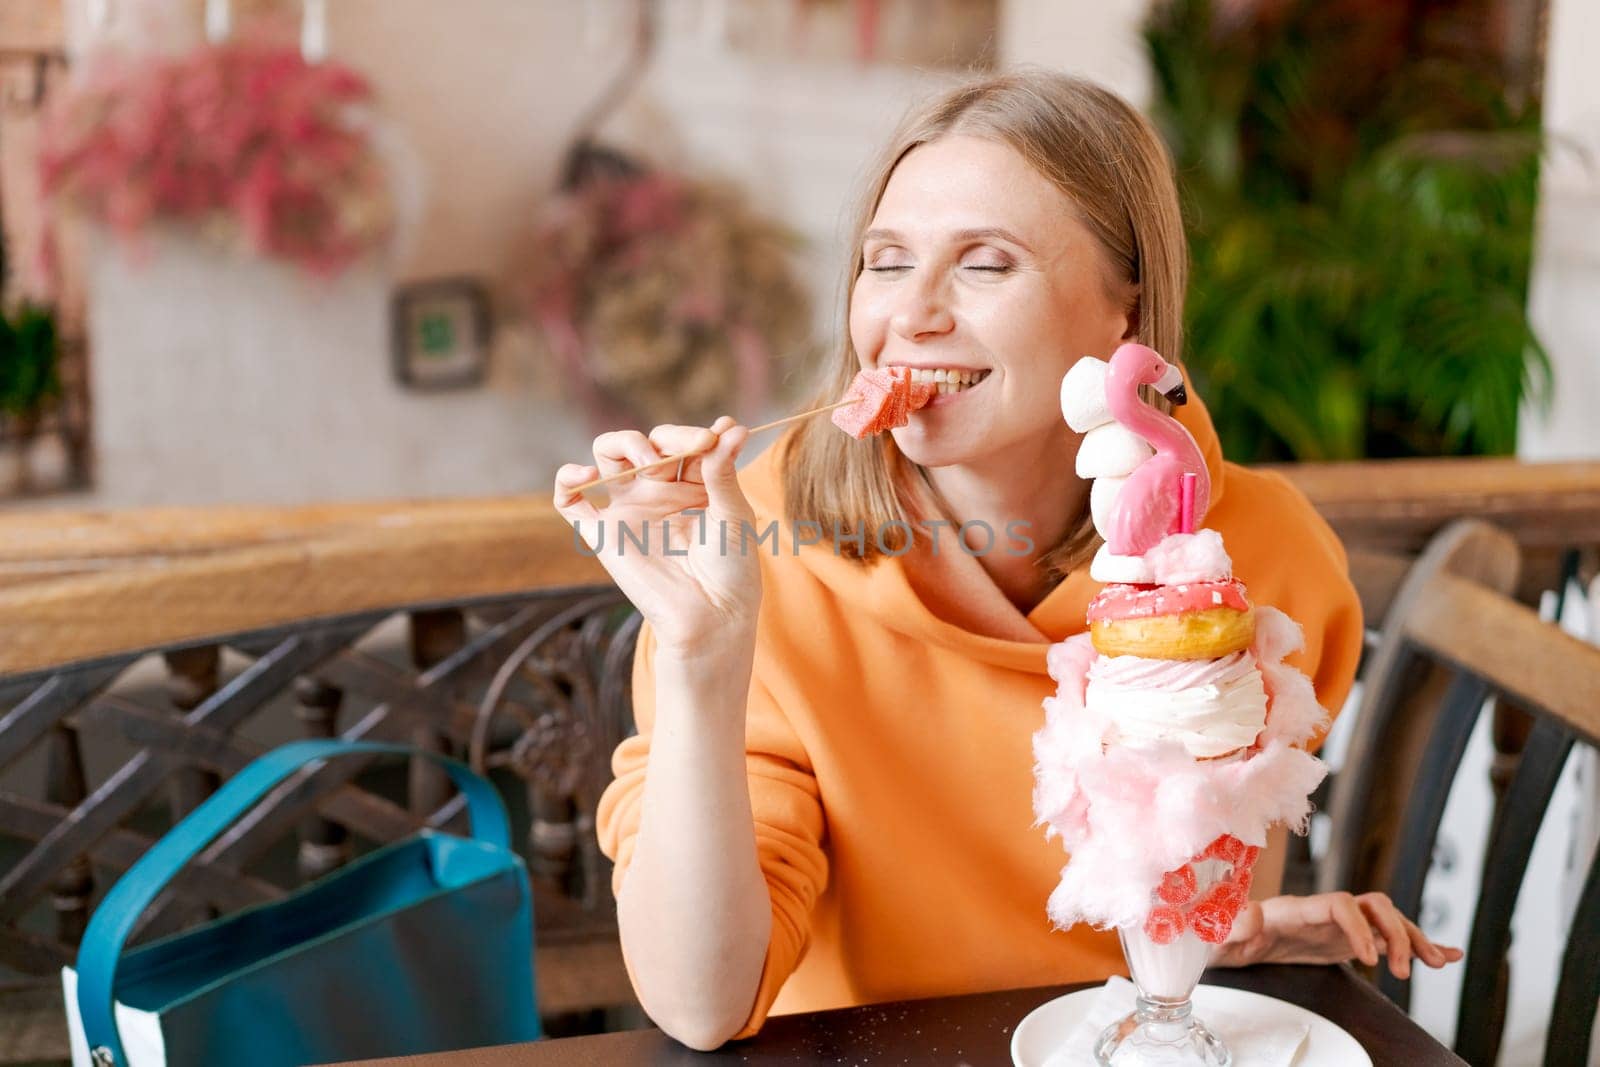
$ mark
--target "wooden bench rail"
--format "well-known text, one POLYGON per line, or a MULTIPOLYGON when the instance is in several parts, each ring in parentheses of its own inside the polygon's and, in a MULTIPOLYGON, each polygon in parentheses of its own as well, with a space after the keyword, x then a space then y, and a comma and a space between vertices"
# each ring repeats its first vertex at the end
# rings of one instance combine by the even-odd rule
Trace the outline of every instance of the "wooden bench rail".
MULTIPOLYGON (((120 553, 104 518, 83 526, 70 517, 59 518, 62 545, 87 543, 82 553, 58 553, 53 562, 70 573, 46 575, 39 568, 41 543, 19 537, 0 520, 0 569, 34 568, 0 590, 0 673, 10 674, 207 637, 406 604, 425 604, 609 581, 599 561, 576 551, 569 526, 546 504, 517 503, 491 508, 426 506, 416 510, 357 507, 355 517, 320 508, 311 515, 338 514, 337 521, 307 522, 305 513, 291 512, 281 523, 249 526, 255 535, 239 543, 244 524, 230 513, 216 529, 219 542, 192 533, 175 548, 148 545, 152 531, 182 527, 168 512, 153 526, 142 513, 129 513, 135 535, 120 553), (74 538, 74 531, 87 529, 94 535, 74 538)), ((202 512, 194 517, 197 528, 210 518, 202 512)))
MULTIPOLYGON (((570 529, 543 497, 358 503, 282 508, 174 508, 91 513, 47 512, 0 515, 0 673, 12 673, 186 640, 405 603, 439 602, 606 580, 602 566, 576 549, 570 529)), ((1600 538, 1600 462, 1528 464, 1502 458, 1296 465, 1274 468, 1301 487, 1345 541, 1366 603, 1385 607, 1404 565, 1441 528, 1460 516, 1484 518, 1509 531, 1523 553, 1523 599, 1552 586, 1563 552, 1575 547, 1592 554, 1600 538)))

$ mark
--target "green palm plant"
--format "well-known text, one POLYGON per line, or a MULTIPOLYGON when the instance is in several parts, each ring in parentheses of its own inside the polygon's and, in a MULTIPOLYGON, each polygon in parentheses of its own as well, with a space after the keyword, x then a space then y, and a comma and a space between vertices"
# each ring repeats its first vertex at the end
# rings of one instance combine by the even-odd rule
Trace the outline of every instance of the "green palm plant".
POLYGON ((1186 317, 1186 357, 1214 415, 1228 455, 1245 461, 1510 452, 1515 444, 1517 410, 1524 397, 1548 395, 1550 366, 1524 311, 1540 157, 1536 118, 1505 106, 1506 94, 1472 76, 1470 65, 1426 60, 1375 71, 1395 50, 1391 39, 1317 32, 1329 3, 1280 3, 1258 20, 1223 18, 1209 0, 1170 0, 1156 7, 1145 29, 1157 83, 1155 114, 1172 150, 1183 188, 1193 267, 1186 317))
MULTIPOLYGON (((44 407, 60 396, 61 388, 58 365, 59 345, 55 316, 49 309, 25 302, 10 310, 0 300, 0 413, 14 422, 19 437, 29 438, 44 407)), ((0 295, 7 277, 4 242, 0 240, 0 295)))
POLYGON ((59 346, 54 315, 49 310, 25 303, 9 316, 0 312, 0 411, 24 427, 31 427, 47 403, 60 395, 57 355, 59 346))

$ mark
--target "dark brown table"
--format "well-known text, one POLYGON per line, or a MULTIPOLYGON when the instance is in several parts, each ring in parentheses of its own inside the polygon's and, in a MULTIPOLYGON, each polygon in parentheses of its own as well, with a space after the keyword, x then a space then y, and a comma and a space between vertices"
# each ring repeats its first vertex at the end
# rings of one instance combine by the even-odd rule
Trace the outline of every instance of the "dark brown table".
MULTIPOLYGON (((709 1053, 696 1053, 654 1029, 571 1038, 450 1053, 363 1061, 345 1067, 544 1067, 554 1065, 682 1065, 718 1062, 799 1064, 1007 1065, 1013 1028, 1035 1006, 1084 986, 1060 986, 892 1003, 772 1018, 758 1036, 709 1053)), ((1263 993, 1309 1008, 1344 1028, 1362 1044, 1377 1067, 1431 1067, 1464 1063, 1347 967, 1272 965, 1208 971, 1205 982, 1263 993)))

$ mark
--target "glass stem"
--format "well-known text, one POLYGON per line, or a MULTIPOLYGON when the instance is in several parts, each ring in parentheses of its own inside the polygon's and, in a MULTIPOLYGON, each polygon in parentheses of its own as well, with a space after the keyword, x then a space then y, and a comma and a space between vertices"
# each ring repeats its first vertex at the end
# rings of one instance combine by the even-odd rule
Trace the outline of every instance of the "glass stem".
POLYGON ((1188 996, 1182 999, 1152 998, 1139 994, 1136 999, 1136 1014, 1138 1022, 1149 1029, 1150 1034, 1160 1039, 1175 1040, 1187 1029, 1192 1009, 1192 1000, 1188 996))

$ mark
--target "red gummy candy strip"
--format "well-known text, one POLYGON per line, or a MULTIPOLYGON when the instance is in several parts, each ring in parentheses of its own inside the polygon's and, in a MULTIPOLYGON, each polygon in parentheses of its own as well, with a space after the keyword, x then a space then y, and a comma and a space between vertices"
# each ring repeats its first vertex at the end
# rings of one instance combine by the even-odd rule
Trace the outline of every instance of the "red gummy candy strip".
POLYGON ((1190 927, 1201 941, 1211 944, 1222 944, 1231 932, 1234 917, 1221 902, 1215 902, 1208 899, 1190 910, 1188 917, 1190 927))
POLYGON ((1144 925, 1144 932, 1154 944, 1166 945, 1171 943, 1181 936, 1185 928, 1185 919, 1182 911, 1175 907, 1164 905, 1157 905, 1150 913, 1144 925))
POLYGON ((1238 883, 1230 880, 1219 883, 1210 890, 1202 903, 1216 903, 1228 911, 1230 919, 1237 916, 1238 912, 1242 910, 1246 902, 1246 895, 1238 883))
POLYGON ((1199 859, 1218 859, 1237 867, 1245 858, 1247 851, 1246 847, 1238 838, 1228 834, 1223 834, 1214 840, 1202 853, 1199 859))
POLYGON ((1158 897, 1167 904, 1178 905, 1186 904, 1195 896, 1197 889, 1197 879, 1193 868, 1186 864, 1181 867, 1165 874, 1157 892, 1158 897))

